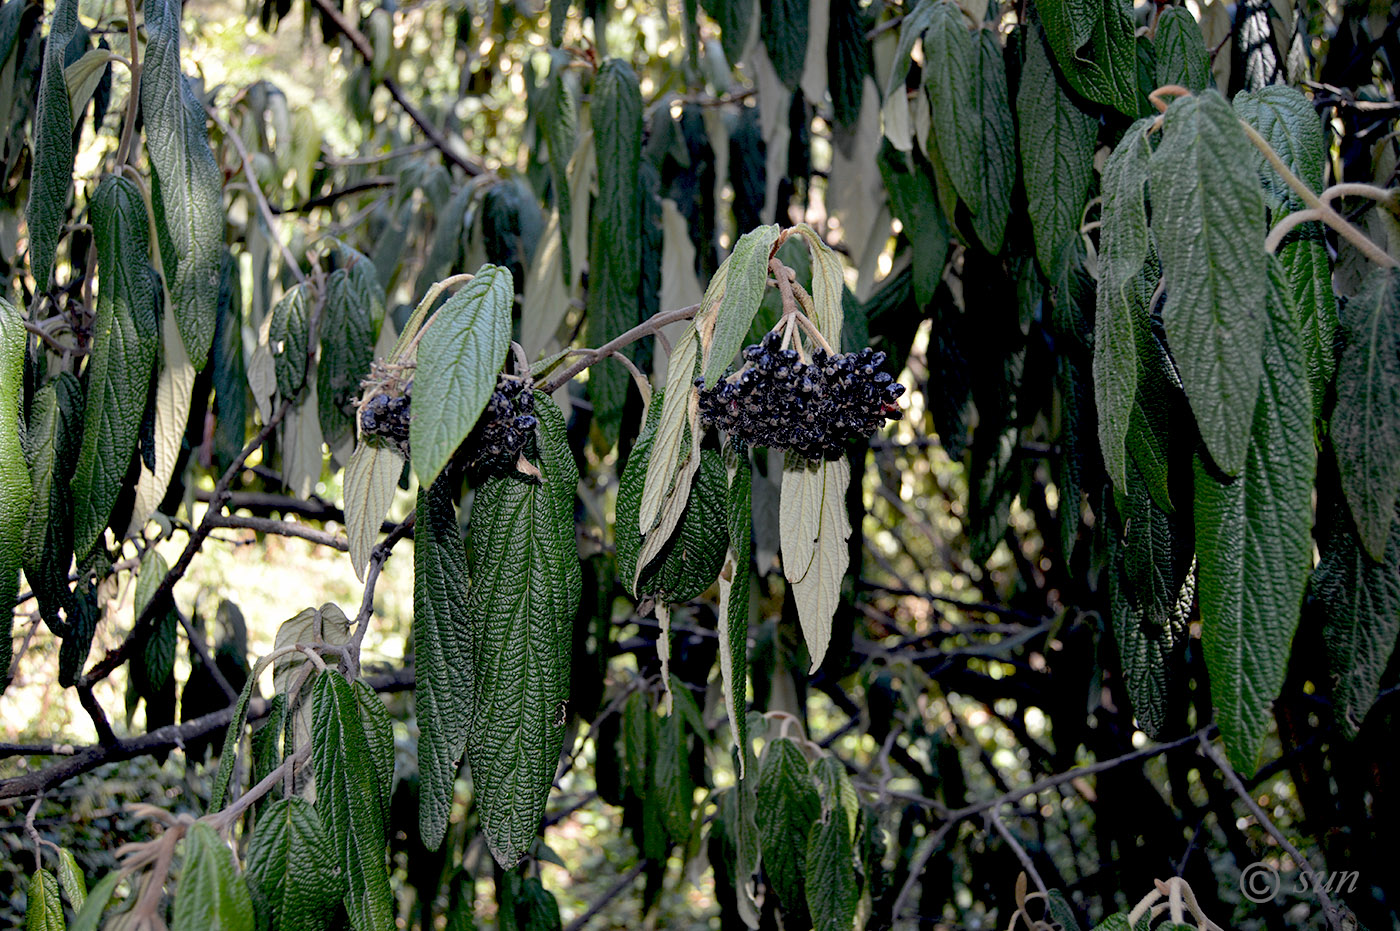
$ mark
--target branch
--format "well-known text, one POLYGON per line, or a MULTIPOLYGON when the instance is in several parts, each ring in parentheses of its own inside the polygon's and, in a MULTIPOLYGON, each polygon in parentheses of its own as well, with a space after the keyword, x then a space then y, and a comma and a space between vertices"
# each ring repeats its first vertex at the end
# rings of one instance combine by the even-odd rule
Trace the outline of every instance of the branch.
POLYGON ((416 518, 416 512, 412 512, 382 541, 375 546, 371 554, 360 611, 356 617, 352 642, 349 654, 352 674, 358 674, 361 647, 373 613, 373 600, 375 588, 384 563, 388 558, 397 542, 412 532, 416 518))
POLYGON ((367 191, 393 186, 397 182, 392 176, 376 175, 349 184, 345 186, 311 198, 301 203, 284 207, 268 204, 272 214, 277 215, 292 213, 304 213, 316 208, 332 206, 343 198, 367 191))
MULTIPOLYGON (((486 169, 461 155, 451 148, 447 139, 419 108, 410 101, 392 77, 385 75, 380 82, 430 141, 445 157, 469 176, 476 176, 486 173, 486 169)), ((313 0, 316 6, 350 41, 368 65, 375 57, 372 43, 343 14, 338 5, 326 0, 313 0)))
POLYGON ((292 522, 258 517, 247 517, 236 515, 225 515, 216 511, 211 521, 211 528, 248 529, 261 533, 304 539, 314 543, 344 552, 348 550, 347 538, 340 534, 336 534, 292 522))
POLYGON ((651 861, 647 859, 642 859, 635 866, 622 876, 596 900, 577 918, 566 927, 563 931, 580 931, 609 903, 628 888, 649 865, 651 861))
POLYGON ((597 349, 579 351, 582 357, 554 376, 537 389, 547 394, 551 394, 585 369, 645 336, 654 335, 665 325, 692 318, 700 310, 700 303, 686 307, 656 314, 597 349))

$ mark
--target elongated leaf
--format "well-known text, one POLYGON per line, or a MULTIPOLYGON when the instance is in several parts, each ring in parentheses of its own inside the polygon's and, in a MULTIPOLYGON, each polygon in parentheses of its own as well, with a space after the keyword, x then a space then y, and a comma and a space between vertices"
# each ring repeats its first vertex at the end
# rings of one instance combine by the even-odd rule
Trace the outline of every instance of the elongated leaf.
POLYGON ((258 820, 248 846, 245 868, 248 879, 270 910, 272 928, 320 930, 328 926, 346 889, 344 878, 337 869, 337 860, 327 834, 314 807, 303 798, 295 797, 274 801, 258 820))
POLYGON ((763 7, 760 19, 760 30, 765 49, 778 77, 789 90, 796 91, 800 83, 807 50, 809 27, 809 13, 807 0, 775 0, 763 7))
POLYGON ((176 889, 172 910, 171 931, 251 931, 254 927, 254 913, 248 888, 236 870, 232 851, 212 827, 196 821, 189 829, 182 843, 183 867, 176 889))
POLYGON ((103 914, 118 884, 124 877, 120 870, 113 870, 98 881, 87 896, 82 906, 75 908, 76 916, 68 931, 97 931, 103 914))
MULTIPOLYGON (((598 197, 593 208, 587 308, 589 344, 602 346, 639 322, 637 299, 642 266, 638 167, 641 159, 642 105, 637 76, 630 65, 620 59, 608 59, 599 69, 593 85, 591 109, 598 170, 598 197)), ((610 445, 615 443, 631 377, 621 363, 606 362, 591 369, 589 386, 596 421, 610 445)))
POLYGON ((320 354, 317 382, 318 412, 324 441, 334 450, 355 434, 353 402, 358 398, 360 382, 369 372, 374 346, 374 319, 383 315, 385 299, 372 263, 367 257, 348 247, 342 245, 339 250, 344 265, 329 276, 320 326, 320 354))
POLYGON ((844 307, 845 297, 844 271, 840 259, 810 225, 802 223, 793 228, 793 232, 804 240, 807 245, 812 266, 811 283, 811 294, 815 311, 814 323, 825 338, 835 347, 840 346, 845 327, 844 307))
POLYGON ((394 784, 395 754, 392 716, 374 690, 362 680, 356 680, 352 685, 359 707, 368 745, 381 817, 381 832, 387 840, 390 808, 394 784))
POLYGON ((715 530, 724 524, 724 466, 716 452, 704 450, 685 511, 671 539, 652 563, 638 571, 637 560, 642 542, 636 519, 664 397, 664 388, 653 394, 646 422, 634 445, 618 486, 615 532, 618 574, 634 598, 652 594, 667 602, 683 602, 699 596, 716 581, 728 542, 726 535, 715 530))
POLYGON ((483 833, 496 860, 507 870, 522 860, 537 834, 563 742, 572 621, 581 596, 581 572, 574 540, 573 505, 578 476, 562 416, 547 395, 536 393, 540 479, 537 483, 514 475, 487 480, 476 492, 469 531, 471 588, 467 608, 473 641, 476 699, 467 747, 483 833))
MULTIPOLYGON (((1093 160, 1099 121, 1079 109, 1060 86, 1047 51, 1042 29, 1032 25, 1025 33, 1026 58, 1022 70, 1016 103, 1019 131, 1021 164, 1038 261, 1047 274, 1055 274, 1061 266, 1061 254, 1070 238, 1076 236, 1093 176, 1093 160)), ((1131 130, 1125 140, 1133 138, 1131 130)))
POLYGON ((71 851, 63 846, 58 853, 59 863, 57 873, 58 881, 64 896, 76 913, 82 909, 87 897, 86 880, 71 851))
POLYGON ((213 410, 216 418, 213 439, 213 458, 216 471, 223 473, 243 449, 248 411, 248 383, 243 340, 242 283, 239 264, 230 250, 226 250, 223 256, 215 335, 211 353, 214 392, 213 410))
POLYGON ((65 83, 70 97, 70 113, 74 130, 81 124, 87 106, 102 83, 107 80, 110 89, 110 67, 117 54, 104 45, 88 50, 77 60, 67 65, 64 70, 65 83))
MULTIPOLYGON (((13 605, 18 591, 20 570, 23 559, 26 522, 33 492, 21 442, 26 335, 21 314, 0 296, 0 604, 13 605)), ((13 611, 7 611, 0 622, 0 693, 7 686, 12 649, 11 634, 13 611)))
POLYGON ((306 383, 310 333, 311 296, 306 286, 298 284, 284 293, 272 310, 269 331, 269 344, 275 362, 277 389, 283 399, 295 398, 306 383))
POLYGON ((404 461, 394 450, 362 442, 356 448, 344 472, 343 480, 348 550, 357 577, 363 580, 380 527, 391 506, 404 461))
POLYGON ((151 193, 161 261, 171 298, 172 309, 190 361, 196 371, 202 369, 209 354, 215 328, 224 227, 222 172, 209 146, 204 108, 180 69, 180 32, 181 0, 151 0, 144 8, 146 30, 149 38, 142 64, 140 99, 148 153, 152 164, 151 193))
POLYGON ((1380 268, 1370 273, 1361 292, 1345 304, 1341 317, 1343 343, 1338 366, 1337 399, 1331 422, 1331 436, 1337 459, 1342 487, 1363 546, 1377 562, 1384 557, 1392 528, 1395 505, 1400 487, 1400 271, 1380 268))
POLYGON ((235 762, 242 739, 242 734, 247 722, 247 708, 253 692, 257 685, 257 676, 249 676, 242 689, 234 708, 219 755, 219 766, 212 785, 209 809, 212 812, 222 809, 227 799, 235 762))
POLYGON ((1252 169, 1252 149, 1231 109, 1215 90, 1175 100, 1166 112, 1162 143, 1150 159, 1154 234, 1167 288, 1163 315, 1168 341, 1203 439, 1215 463, 1229 476, 1243 468, 1259 385, 1263 342, 1268 327, 1264 300, 1267 289, 1267 255, 1262 248, 1264 209, 1257 179, 1252 169))
POLYGON ((738 748, 737 767, 740 778, 745 777, 750 749, 747 736, 747 697, 749 598, 752 531, 752 474, 747 452, 738 450, 731 443, 725 450, 728 484, 726 498, 726 526, 728 533, 728 547, 720 574, 720 591, 718 609, 719 662, 726 709, 734 741, 738 748))
POLYGON ((916 152, 900 153, 890 144, 881 150, 879 163, 892 212, 901 223, 911 245, 913 286, 916 300, 921 307, 928 306, 941 279, 950 243, 950 232, 947 219, 937 202, 931 166, 916 152))
POLYGON ((813 765, 813 776, 818 786, 821 803, 820 819, 813 825, 807 839, 805 854, 805 888, 807 905, 815 928, 824 931, 845 931, 853 927, 860 891, 860 877, 855 868, 855 831, 858 806, 855 791, 840 761, 828 755, 813 765))
POLYGON ((808 761, 796 744, 788 738, 777 738, 769 742, 764 751, 756 789, 757 796, 756 819, 766 876, 785 907, 794 910, 805 902, 805 864, 808 835, 822 814, 822 805, 809 773, 808 761))
POLYGON ((131 537, 139 533, 164 499, 180 456, 191 405, 196 372, 189 358, 172 313, 163 313, 160 320, 162 365, 159 370, 152 405, 154 409, 154 423, 151 432, 151 446, 154 462, 153 468, 148 455, 143 454, 130 523, 125 534, 131 537))
POLYGON ((1156 56, 1156 85, 1161 86, 1171 84, 1182 86, 1197 92, 1204 90, 1211 83, 1210 56, 1203 39, 1201 30, 1195 19, 1185 7, 1170 7, 1162 11, 1157 21, 1154 45, 1156 56))
POLYGON ((1383 560, 1371 559, 1344 516, 1335 518, 1333 532, 1312 579, 1312 597, 1320 603, 1324 622, 1323 633, 1338 725, 1352 738, 1360 729, 1379 692, 1381 679, 1392 657, 1400 630, 1400 533, 1390 532, 1383 560))
POLYGON ((25 921, 25 931, 64 931, 65 927, 64 915, 57 881, 53 875, 46 870, 40 868, 32 876, 28 885, 25 921))
POLYGON ((32 481, 32 493, 24 539, 23 560, 25 575, 38 601, 40 612, 51 627, 59 622, 59 609, 68 606, 71 595, 68 580, 73 554, 72 498, 69 489, 81 442, 83 411, 82 387, 71 373, 62 373, 35 395, 24 439, 26 459, 32 481))
MULTIPOLYGON (((577 146, 578 132, 578 93, 576 84, 567 69, 569 57, 561 52, 551 53, 551 70, 541 102, 541 130, 548 152, 552 187, 559 220, 556 228, 562 231, 572 228, 573 203, 568 174, 568 166, 577 146)), ((571 283, 574 258, 569 247, 569 237, 561 234, 560 241, 562 281, 566 286, 571 283)))
POLYGON ((784 575, 792 585, 801 625, 811 659, 810 671, 814 673, 824 659, 830 636, 833 616, 840 600, 841 582, 849 563, 849 551, 846 542, 852 532, 844 500, 850 480, 850 465, 846 459, 820 463, 803 460, 789 454, 784 461, 780 522, 784 575))
POLYGON ((96 316, 87 371, 87 397, 81 450, 71 487, 74 505, 74 551, 81 560, 90 552, 106 526, 138 438, 159 339, 156 317, 156 298, 148 268, 147 216, 139 190, 128 180, 109 175, 96 189, 91 208, 100 274, 96 316))
POLYGON ((72 108, 64 72, 65 51, 78 27, 78 0, 58 0, 54 6, 44 52, 33 126, 33 170, 26 215, 30 240, 30 259, 37 290, 45 293, 51 285, 55 254, 73 184, 74 149, 72 108))
POLYGON ((1109 573, 1109 593, 1113 631, 1135 719, 1144 732, 1155 739, 1164 736, 1170 725, 1172 709, 1177 706, 1185 675, 1185 651, 1190 639, 1188 623, 1195 599, 1195 579, 1192 574, 1172 602, 1164 604, 1141 600, 1136 605, 1129 595, 1130 587, 1124 565, 1124 548, 1115 541, 1109 573))
POLYGON ((1312 555, 1311 502, 1315 463, 1306 366, 1290 292, 1277 264, 1271 268, 1269 297, 1270 333, 1266 340, 1264 370, 1244 471, 1231 482, 1224 484, 1197 467, 1195 516, 1203 645, 1215 714, 1233 766, 1246 775, 1255 771, 1271 717, 1271 703, 1282 687, 1312 555))
POLYGON ((724 57, 727 62, 736 63, 740 61, 753 26, 754 0, 701 0, 701 5, 719 26, 724 57))
POLYGON ((474 426, 491 395, 509 347, 514 290, 511 274, 506 268, 486 264, 430 318, 417 351, 410 439, 414 472, 423 488, 430 485, 474 426))
POLYGON ((739 239, 727 262, 729 268, 725 289, 714 318, 713 335, 703 354, 703 370, 706 385, 712 386, 719 380, 740 351, 767 287, 769 258, 779 231, 776 225, 757 227, 739 239))
POLYGON ((1142 108, 1137 81, 1137 53, 1130 3, 1125 0, 1039 0, 1035 6, 1042 18, 1049 43, 1062 72, 1076 91, 1091 100, 1116 109, 1130 117, 1140 116, 1142 108))
POLYGON ((429 489, 419 491, 415 529, 415 559, 413 636, 415 651, 415 708, 419 730, 418 763, 422 784, 419 796, 420 831, 425 845, 433 850, 442 842, 451 811, 455 779, 464 753, 475 701, 471 630, 467 608, 470 590, 466 553, 447 481, 441 478, 429 489))
POLYGON ((391 931, 394 927, 394 901, 386 864, 386 853, 374 766, 355 694, 349 682, 335 671, 321 672, 314 685, 313 702, 312 758, 317 788, 317 811, 326 832, 337 867, 346 880, 345 906, 355 931, 391 931))

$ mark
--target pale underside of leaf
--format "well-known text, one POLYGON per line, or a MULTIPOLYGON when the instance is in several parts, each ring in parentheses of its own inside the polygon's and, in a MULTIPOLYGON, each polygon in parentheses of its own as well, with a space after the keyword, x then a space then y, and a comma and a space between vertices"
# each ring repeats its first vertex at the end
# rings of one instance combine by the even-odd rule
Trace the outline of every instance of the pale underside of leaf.
POLYGON ((189 414, 196 372, 188 356, 173 314, 167 312, 162 317, 161 323, 164 364, 156 384, 154 437, 155 471, 149 470, 143 460, 130 524, 127 530, 128 536, 137 534, 155 512, 164 498, 176 466, 189 414))
POLYGON ((345 470, 343 484, 349 555, 357 577, 363 581, 373 546, 393 499, 404 461, 394 450, 361 442, 355 449, 345 470))
POLYGON ((792 585, 800 622, 811 659, 810 671, 815 672, 824 658, 830 638, 833 617, 840 600, 841 581, 849 564, 849 553, 846 542, 852 531, 846 511, 845 494, 851 478, 849 462, 844 459, 812 464, 789 456, 784 465, 781 513, 781 533, 785 576, 792 585))

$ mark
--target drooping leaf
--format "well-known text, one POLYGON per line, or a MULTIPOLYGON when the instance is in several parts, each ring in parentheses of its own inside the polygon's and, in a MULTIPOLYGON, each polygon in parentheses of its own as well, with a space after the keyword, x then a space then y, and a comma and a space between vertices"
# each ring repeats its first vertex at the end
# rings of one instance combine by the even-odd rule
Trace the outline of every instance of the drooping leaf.
POLYGON ((472 429, 493 392, 510 343, 514 286, 508 269, 486 264, 429 319, 417 350, 410 441, 413 468, 421 486, 428 488, 472 429))
POLYGON ((320 329, 320 353, 317 382, 318 412, 323 438, 334 451, 355 434, 353 401, 358 399, 360 382, 369 372, 374 346, 374 319, 383 315, 386 300, 370 259, 343 244, 339 249, 344 265, 328 276, 320 329))
POLYGON ((257 685, 257 676, 249 676, 235 704, 219 755, 219 766, 212 784, 209 808, 211 812, 222 809, 228 796, 230 783, 247 719, 248 704, 257 685))
POLYGON ((704 349, 702 365, 706 387, 715 385, 739 353, 767 287, 770 255, 779 230, 775 224, 756 228, 740 238, 726 262, 728 269, 723 298, 718 304, 714 318, 712 339, 704 349))
MULTIPOLYGON (((568 230, 572 227, 573 203, 567 168, 577 146, 578 132, 578 93, 576 83, 567 69, 569 57, 560 52, 551 54, 551 69, 540 103, 542 134, 548 151, 551 182, 558 218, 558 230, 568 230)), ((569 237, 561 235, 560 242, 562 283, 566 286, 573 280, 573 257, 570 250, 569 237)))
POLYGON ((105 875, 91 890, 81 907, 75 907, 76 916, 68 931, 97 931, 103 914, 118 884, 124 877, 120 870, 113 870, 105 875))
POLYGON ((856 0, 829 0, 829 27, 827 43, 827 63, 828 85, 832 100, 832 108, 837 127, 848 133, 855 129, 860 118, 867 76, 874 77, 870 41, 866 36, 868 26, 860 3, 856 0))
POLYGON ((31 265, 38 293, 47 292, 52 281, 55 256, 73 184, 74 150, 71 103, 64 75, 65 50, 79 26, 77 0, 58 0, 54 6, 43 56, 43 63, 33 121, 33 171, 26 214, 29 236, 31 265))
POLYGON ((388 835, 390 808, 394 785, 395 753, 392 716, 373 688, 362 680, 357 680, 351 685, 360 708, 361 718, 367 741, 381 817, 381 830, 386 839, 388 835))
MULTIPOLYGON (((144 439, 140 474, 137 483, 131 517, 126 532, 126 536, 134 536, 142 531, 147 520, 154 514, 166 495, 180 456, 191 406, 196 372, 188 356, 173 313, 163 312, 160 319, 161 364, 156 378, 154 394, 149 405, 154 414, 148 446, 144 439)), ((156 290, 157 301, 165 292, 156 290)))
MULTIPOLYGON (((1093 177, 1093 160, 1099 121, 1078 108, 1058 83, 1040 27, 1033 25, 1025 31, 1026 58, 1022 70, 1016 104, 1019 132, 1021 164, 1038 261, 1048 275, 1062 266, 1061 254, 1070 238, 1076 236, 1093 177)), ((1125 140, 1133 139, 1131 130, 1125 140)))
MULTIPOLYGON (((273 661, 273 681, 275 693, 287 696, 289 707, 284 752, 290 753, 309 738, 313 721, 313 710, 309 701, 305 699, 311 690, 306 668, 309 661, 306 651, 301 650, 277 656, 273 661)), ((327 603, 318 608, 307 608, 280 625, 274 638, 274 652, 290 646, 308 646, 321 643, 343 647, 351 638, 350 621, 336 604, 327 603)), ((321 652, 322 657, 333 659, 335 654, 321 652)))
POLYGON ((1196 476, 1195 526, 1199 564, 1199 591, 1203 646, 1215 715, 1233 766, 1244 775, 1254 773, 1272 716, 1271 703, 1282 687, 1312 555, 1312 490, 1315 466, 1306 365, 1288 285, 1276 263, 1270 269, 1269 296, 1270 331, 1265 340, 1263 378, 1244 469, 1232 482, 1221 482, 1198 466, 1196 476))
POLYGON ((669 542, 655 559, 639 573, 636 564, 642 541, 638 528, 637 513, 664 397, 664 389, 658 389, 653 396, 645 424, 634 444, 618 486, 615 527, 615 539, 618 573, 630 593, 637 598, 650 594, 668 602, 683 602, 699 596, 716 581, 728 542, 726 535, 715 528, 723 526, 724 467, 717 453, 704 449, 685 512, 669 542))
POLYGON ((1169 7, 1161 12, 1157 20, 1154 47, 1156 55, 1156 86, 1173 84, 1197 92, 1204 90, 1211 82, 1210 56, 1203 39, 1201 30, 1194 17, 1185 7, 1169 7))
POLYGON ((812 462, 788 454, 784 461, 780 526, 784 576, 792 585, 803 633, 811 659, 810 671, 814 673, 824 659, 831 634, 832 620, 840 598, 841 582, 849 563, 849 551, 846 542, 852 532, 844 500, 851 476, 849 460, 812 462))
POLYGON ((770 741, 764 750, 756 790, 757 797, 756 820, 766 877, 786 909, 798 909, 805 901, 805 883, 807 838, 822 814, 822 804, 810 775, 807 759, 792 739, 778 738, 770 741))
POLYGON ((917 151, 902 153, 887 144, 881 151, 879 162, 892 213, 900 221, 911 246, 913 282, 915 298, 921 308, 929 305, 943 272, 950 242, 950 232, 947 219, 937 202, 931 168, 917 151))
POLYGON ((180 34, 181 0, 152 0, 144 6, 145 26, 149 39, 142 64, 140 101, 148 153, 152 164, 151 195, 161 262, 170 294, 173 313, 190 360, 196 371, 202 369, 207 360, 215 329, 224 228, 222 172, 209 145, 204 108, 180 68, 180 34))
MULTIPOLYGON (((641 157, 642 127, 642 102, 637 76, 630 65, 620 59, 610 59, 601 65, 593 84, 591 109, 598 176, 598 194, 592 213, 592 236, 589 252, 589 280, 586 311, 591 345, 604 345, 639 322, 637 299, 641 268, 640 190, 638 169, 641 157)), ((596 422, 610 446, 615 443, 630 382, 629 374, 620 362, 606 362, 591 369, 589 386, 596 422)))
POLYGON ((272 928, 323 931, 329 924, 347 887, 327 834, 314 807, 303 798, 294 797, 273 801, 259 819, 248 844, 245 869, 249 882, 269 909, 272 928))
POLYGON ((212 443, 215 468, 220 472, 228 468, 243 448, 248 411, 248 384, 243 342, 242 290, 239 263, 228 249, 224 251, 221 267, 221 278, 214 339, 211 351, 214 391, 213 410, 216 418, 212 443))
POLYGON ((824 756, 813 765, 813 777, 819 789, 820 817, 808 833, 805 854, 805 884, 806 902, 815 928, 821 931, 845 931, 853 927, 860 893, 860 876, 855 867, 855 834, 858 805, 855 792, 841 762, 833 756, 824 756))
POLYGON ((172 931, 254 931, 254 913, 248 887, 236 871, 233 852, 213 828, 203 822, 195 822, 188 830, 182 842, 183 866, 175 892, 170 927, 172 931))
POLYGON ((317 789, 316 811, 324 826, 336 867, 346 880, 345 906, 353 926, 358 931, 391 931, 395 927, 393 894, 389 882, 375 768, 357 700, 349 682, 337 672, 327 670, 316 678, 313 695, 312 760, 317 789))
POLYGON ((749 599, 752 528, 752 473, 747 453, 727 444, 725 454, 728 481, 725 505, 728 546, 719 577, 720 594, 717 608, 720 670, 725 703, 733 739, 738 748, 737 769, 741 779, 747 775, 747 760, 751 753, 747 737, 747 706, 749 599))
POLYGON ((441 478, 429 489, 419 491, 415 529, 414 609, 415 707, 419 731, 418 760, 420 777, 419 812, 420 831, 424 845, 434 850, 441 842, 448 825, 456 776, 465 748, 475 702, 471 630, 467 608, 470 591, 466 551, 460 535, 448 481, 441 478))
POLYGON ((720 37, 726 62, 736 63, 741 60, 743 51, 747 46, 754 19, 754 0, 701 0, 701 5, 720 27, 720 37))
POLYGON ((403 471, 404 460, 397 452, 390 448, 362 442, 356 448, 343 474, 343 481, 348 551, 357 577, 363 580, 381 525, 391 506, 399 478, 403 471))
POLYGON ((1343 343, 1337 368, 1336 400, 1330 431, 1343 489, 1362 544, 1374 560, 1383 560, 1392 531, 1397 494, 1400 490, 1400 270, 1377 268, 1367 277, 1361 292, 1345 304, 1340 319, 1343 343))
POLYGON ((77 378, 66 371, 47 384, 35 395, 23 441, 32 484, 32 493, 24 536, 23 562, 25 575, 38 601, 40 612, 52 628, 58 622, 60 608, 67 608, 71 595, 68 580, 73 554, 72 498, 68 488, 80 449, 83 414, 83 393, 77 378))
POLYGON ((61 847, 58 853, 59 862, 57 872, 58 881, 64 895, 75 913, 82 910, 87 897, 86 879, 73 854, 67 847, 61 847))
MULTIPOLYGON (((27 337, 21 314, 0 295, 0 604, 13 605, 19 589, 19 573, 23 559, 27 517, 33 494, 30 476, 20 438, 23 427, 23 411, 25 352, 27 337)), ((8 684, 12 647, 11 634, 13 611, 0 612, 0 693, 8 684)))
POLYGON ((1137 79, 1137 51, 1130 3, 1125 0, 1038 0, 1036 8, 1042 18, 1050 47, 1067 80, 1077 92, 1095 102, 1112 107, 1130 117, 1138 117, 1142 111, 1137 79))
POLYGON ((272 310, 269 331, 269 343, 275 363, 277 390, 283 399, 295 398, 306 384, 310 333, 311 296, 306 286, 298 284, 284 293, 272 310))
POLYGON ((156 317, 156 297, 148 269, 147 216, 140 192, 132 182, 115 176, 104 178, 93 196, 91 209, 100 275, 97 290, 97 310, 87 371, 87 392, 82 443, 71 487, 74 507, 74 552, 81 560, 94 548, 107 524, 137 441, 160 337, 156 317))
POLYGON ((494 857, 505 868, 512 868, 526 855, 537 833, 563 743, 572 621, 581 596, 581 572, 574 537, 573 505, 578 476, 562 415, 547 395, 536 393, 540 480, 511 475, 489 480, 477 489, 469 529, 471 590, 466 607, 472 631, 476 695, 467 747, 482 830, 494 857))
POLYGON ((1167 295, 1163 316, 1169 344, 1203 439, 1213 460, 1226 474, 1235 475, 1243 468, 1259 385, 1263 344, 1268 325, 1264 301, 1267 288, 1267 253, 1263 250, 1264 210, 1256 174, 1251 168, 1253 151, 1231 108, 1216 91, 1207 91, 1196 96, 1177 98, 1166 111, 1161 145, 1150 158, 1154 237, 1160 257, 1167 295))
POLYGON ((1180 592, 1167 605, 1139 599, 1136 604, 1129 595, 1130 587, 1124 567, 1124 548, 1115 541, 1109 571, 1109 594, 1113 632, 1135 719, 1144 732, 1155 739, 1166 736, 1172 710, 1177 705, 1185 674, 1185 651, 1190 639, 1188 621, 1194 603, 1196 587, 1194 575, 1189 575, 1180 592))
POLYGON ((796 91, 800 83, 807 50, 809 27, 808 21, 809 13, 807 0, 773 0, 764 5, 760 17, 760 30, 764 47, 778 77, 789 90, 796 91))
POLYGON ((63 909, 59 894, 59 886, 54 876, 46 870, 39 869, 32 875, 28 885, 25 918, 25 931, 64 931, 65 925, 63 909))

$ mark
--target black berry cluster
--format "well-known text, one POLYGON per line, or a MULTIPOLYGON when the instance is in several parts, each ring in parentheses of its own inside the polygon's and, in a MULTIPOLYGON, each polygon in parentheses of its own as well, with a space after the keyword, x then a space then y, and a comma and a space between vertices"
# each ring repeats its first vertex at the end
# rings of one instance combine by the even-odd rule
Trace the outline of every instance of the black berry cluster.
POLYGON ((858 353, 830 354, 821 348, 813 351, 811 363, 804 363, 795 349, 783 349, 779 332, 769 332, 760 344, 747 346, 743 352, 743 368, 709 389, 697 378, 701 421, 753 445, 788 449, 808 459, 840 459, 848 440, 869 435, 888 419, 901 419, 902 413, 896 402, 906 389, 888 374, 879 370, 887 355, 867 347, 858 353))
POLYGON ((495 471, 512 470, 520 454, 525 451, 539 422, 534 414, 533 384, 530 380, 502 375, 498 376, 496 387, 476 425, 463 444, 462 452, 467 458, 468 467, 476 470, 495 471))
POLYGON ((359 407, 360 428, 363 434, 379 438, 405 458, 409 458, 409 426, 411 411, 411 395, 412 381, 405 386, 403 395, 377 394, 372 396, 359 407))

